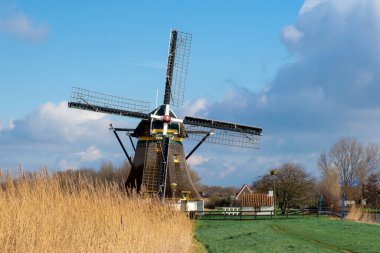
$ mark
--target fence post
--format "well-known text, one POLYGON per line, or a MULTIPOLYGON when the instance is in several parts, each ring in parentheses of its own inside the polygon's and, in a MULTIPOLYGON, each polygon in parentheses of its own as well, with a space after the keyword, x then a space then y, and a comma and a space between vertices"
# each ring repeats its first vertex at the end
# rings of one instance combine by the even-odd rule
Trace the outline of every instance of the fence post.
POLYGON ((341 204, 340 217, 341 222, 344 218, 345 212, 344 214, 345 202, 344 204, 345 200, 345 194, 343 191, 342 196, 341 204))
POLYGON ((319 217, 320 211, 321 213, 322 205, 322 193, 320 193, 319 203, 317 213, 317 217, 319 217))

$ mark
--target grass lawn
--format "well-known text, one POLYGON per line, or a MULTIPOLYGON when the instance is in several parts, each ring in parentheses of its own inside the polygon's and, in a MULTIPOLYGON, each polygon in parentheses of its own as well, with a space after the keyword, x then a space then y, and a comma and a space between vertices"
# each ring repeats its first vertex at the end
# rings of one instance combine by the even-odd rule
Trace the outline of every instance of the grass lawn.
POLYGON ((372 225, 346 221, 341 222, 337 219, 321 218, 314 218, 272 220, 234 221, 212 221, 203 220, 197 221, 196 239, 200 241, 210 253, 215 252, 298 252, 302 253, 313 252, 367 252, 380 253, 380 225, 372 225))

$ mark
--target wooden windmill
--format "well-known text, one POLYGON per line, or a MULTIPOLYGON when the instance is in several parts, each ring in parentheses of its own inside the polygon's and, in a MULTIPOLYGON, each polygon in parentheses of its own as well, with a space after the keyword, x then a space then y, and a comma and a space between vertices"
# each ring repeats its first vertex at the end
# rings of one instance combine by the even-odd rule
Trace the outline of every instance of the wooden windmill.
POLYGON ((201 144, 205 142, 245 148, 258 148, 262 129, 257 127, 187 116, 180 120, 169 106, 178 106, 183 104, 184 92, 190 48, 192 35, 175 30, 171 31, 163 104, 154 110, 149 112, 149 103, 145 102, 107 95, 74 87, 68 104, 69 108, 74 108, 131 117, 141 119, 141 121, 135 129, 117 128, 111 128, 131 165, 131 171, 125 185, 140 191, 143 185, 146 191, 161 198, 172 195, 171 184, 175 183, 177 192, 190 191, 194 197, 200 197, 191 180, 186 161, 201 144), (133 160, 126 150, 118 134, 121 131, 126 133, 130 140, 135 153, 133 160), (185 155, 182 141, 185 137, 199 142, 189 154, 185 155), (137 145, 135 146, 132 138, 137 138, 137 145))

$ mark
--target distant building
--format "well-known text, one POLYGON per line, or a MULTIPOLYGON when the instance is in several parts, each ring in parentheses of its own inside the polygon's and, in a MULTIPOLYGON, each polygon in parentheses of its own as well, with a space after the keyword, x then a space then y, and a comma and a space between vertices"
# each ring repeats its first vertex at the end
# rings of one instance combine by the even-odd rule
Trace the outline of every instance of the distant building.
POLYGON ((241 210, 244 211, 250 211, 257 214, 258 215, 271 215, 274 210, 273 193, 271 189, 267 194, 259 193, 253 193, 252 191, 247 184, 244 184, 240 190, 236 195, 235 200, 239 202, 241 206, 241 210))

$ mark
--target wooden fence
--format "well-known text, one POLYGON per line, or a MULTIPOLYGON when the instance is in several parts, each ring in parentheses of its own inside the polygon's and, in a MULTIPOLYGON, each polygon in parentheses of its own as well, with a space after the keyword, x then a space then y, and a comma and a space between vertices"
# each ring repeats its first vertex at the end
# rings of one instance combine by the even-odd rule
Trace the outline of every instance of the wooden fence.
POLYGON ((321 209, 321 210, 310 208, 306 208, 302 209, 291 209, 283 213, 280 210, 276 211, 276 216, 274 211, 243 211, 240 209, 236 210, 218 210, 196 211, 190 212, 188 213, 189 217, 196 219, 205 220, 255 220, 276 219, 299 218, 303 218, 307 216, 329 216, 340 217, 340 212, 330 209, 321 209))

